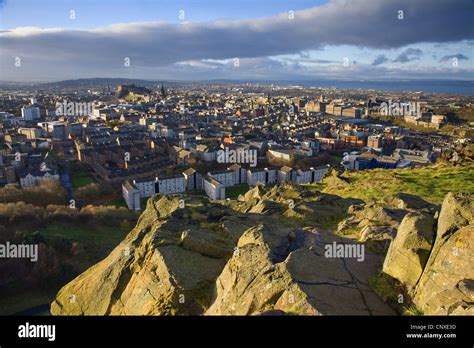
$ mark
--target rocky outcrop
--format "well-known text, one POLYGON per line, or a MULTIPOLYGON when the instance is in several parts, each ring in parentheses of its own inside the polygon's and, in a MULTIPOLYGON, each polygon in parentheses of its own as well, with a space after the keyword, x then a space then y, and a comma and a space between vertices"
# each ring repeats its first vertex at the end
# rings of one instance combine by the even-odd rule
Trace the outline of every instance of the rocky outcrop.
POLYGON ((115 95, 118 98, 125 98, 130 95, 138 95, 136 96, 147 95, 151 93, 151 92, 152 91, 147 88, 143 87, 134 85, 135 84, 132 84, 128 85, 121 85, 117 86, 116 90, 115 95))
POLYGON ((436 208, 436 206, 415 195, 410 194, 406 193, 399 193, 392 197, 387 197, 387 203, 391 206, 395 207, 399 209, 408 210, 432 210, 436 208))
POLYGON ((185 202, 191 208, 179 209, 179 198, 157 197, 150 200, 137 225, 121 244, 106 258, 85 272, 61 289, 51 307, 51 313, 57 315, 149 315, 172 314, 195 314, 200 313, 209 306, 210 290, 225 264, 229 251, 237 238, 245 231, 246 226, 233 220, 235 214, 229 215, 225 208, 208 205, 207 200, 195 199, 185 202), (215 219, 219 214, 224 218, 218 222, 208 221, 215 219), (199 213, 207 212, 208 216, 199 213), (190 218, 193 212, 195 219, 190 218))
POLYGON ((441 315, 458 314, 474 314, 474 289, 473 285, 474 277, 474 194, 449 193, 444 200, 439 215, 435 242, 428 261, 416 288, 414 300, 417 306, 423 310, 425 314, 441 315))
POLYGON ((351 215, 346 219, 339 223, 337 231, 341 234, 353 235, 363 242, 369 239, 389 240, 395 232, 404 216, 409 211, 388 207, 384 204, 376 202, 371 202, 371 203, 364 205, 359 204, 350 206, 348 211, 351 215))
POLYGON ((211 307, 205 313, 209 315, 245 315, 261 313, 273 308, 288 313, 307 315, 342 315, 350 313, 355 315, 394 314, 371 290, 368 285, 368 277, 376 273, 379 261, 377 256, 365 252, 365 259, 362 264, 353 258, 326 257, 325 252, 326 246, 334 242, 338 244, 353 243, 333 235, 327 231, 315 229, 298 229, 285 236, 279 236, 274 233, 268 233, 262 225, 245 232, 239 240, 238 247, 216 282, 216 293, 211 307))
POLYGON ((307 215, 316 216, 319 222, 323 213, 310 215, 314 209, 334 204, 325 210, 337 215, 345 211, 350 203, 325 195, 314 194, 304 197, 305 205, 301 201, 302 193, 287 186, 270 189, 258 188, 236 201, 212 202, 204 198, 181 196, 151 198, 137 225, 120 245, 106 258, 85 272, 61 289, 51 307, 52 315, 176 315, 198 314, 217 315, 254 315, 270 312, 307 315, 360 314, 393 314, 392 310, 379 299, 368 286, 368 279, 376 273, 380 263, 379 257, 365 250, 361 256, 364 262, 342 256, 326 257, 325 248, 333 243, 355 246, 355 242, 344 239, 320 228, 295 228, 292 220, 287 224, 282 213, 288 211, 288 200, 294 200, 295 208, 303 212, 299 225, 306 223, 307 215), (180 208, 179 199, 185 199, 185 208, 180 208), (266 207, 261 212, 254 207, 266 207))
POLYGON ((390 245, 383 266, 383 272, 405 284, 409 289, 413 289, 417 283, 422 273, 429 256, 434 239, 434 233, 435 221, 432 215, 425 213, 408 213, 402 221, 398 229, 396 236, 390 245))
POLYGON ((309 304, 305 294, 293 280, 284 263, 273 264, 272 259, 272 252, 264 237, 264 227, 260 225, 246 231, 239 241, 233 256, 226 265, 223 271, 216 281, 216 294, 212 304, 205 314, 210 315, 245 315, 256 314, 271 309, 278 309, 286 312, 294 312, 300 314, 317 314, 316 309, 309 304))

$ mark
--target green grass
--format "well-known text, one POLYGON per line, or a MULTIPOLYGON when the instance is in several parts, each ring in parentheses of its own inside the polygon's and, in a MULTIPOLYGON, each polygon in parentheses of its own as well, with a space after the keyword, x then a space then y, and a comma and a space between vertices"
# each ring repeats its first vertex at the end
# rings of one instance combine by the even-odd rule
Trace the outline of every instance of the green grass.
MULTIPOLYGON (((48 303, 51 303, 60 287, 59 286, 46 289, 40 289, 36 288, 25 291, 23 291, 16 289, 12 289, 7 293, 0 297, 0 315, 10 315, 41 305, 48 303)), ((35 315, 49 315, 49 311, 46 311, 35 315)))
POLYGON ((418 309, 414 304, 410 304, 404 307, 403 308, 403 315, 410 316, 423 316, 424 314, 424 312, 420 309, 418 309))
POLYGON ((241 184, 243 185, 239 185, 228 187, 227 186, 225 190, 226 194, 226 198, 234 199, 238 197, 240 194, 244 194, 250 189, 248 185, 246 184, 241 184))
POLYGON ((95 182, 91 176, 85 171, 81 169, 75 169, 71 171, 71 183, 75 189, 82 187, 95 182))
POLYGON ((329 164, 333 165, 334 166, 339 166, 342 160, 342 157, 334 155, 330 155, 329 158, 330 159, 329 164))
POLYGON ((390 170, 380 169, 368 170, 353 172, 346 172, 343 176, 349 180, 348 185, 333 185, 329 184, 325 185, 323 192, 335 194, 345 198, 357 198, 365 200, 375 199, 379 200, 391 195, 399 193, 407 193, 417 195, 431 203, 440 204, 448 192, 457 192, 474 193, 474 165, 453 167, 436 165, 436 166, 390 170))
MULTIPOLYGON (((12 314, 41 305, 52 302, 56 294, 62 286, 73 278, 101 260, 115 247, 121 242, 130 230, 130 225, 126 228, 107 226, 103 224, 96 224, 91 227, 86 224, 58 223, 52 223, 46 227, 28 232, 31 234, 40 234, 46 244, 55 248, 58 245, 65 245, 62 241, 66 240, 77 243, 78 251, 72 258, 65 258, 60 256, 64 270, 64 275, 58 275, 53 279, 48 279, 47 283, 40 283, 38 288, 25 290, 23 286, 14 285, 13 287, 3 292, 0 297, 0 315, 8 315, 12 314)), ((36 315, 49 315, 49 311, 44 311, 36 315)))
POLYGON ((386 302, 390 302, 397 303, 400 292, 396 287, 393 279, 385 274, 381 274, 373 277, 368 280, 369 285, 379 297, 386 302))
POLYGON ((117 245, 121 242, 128 231, 121 231, 120 227, 98 226, 91 228, 85 225, 77 224, 54 223, 44 228, 37 230, 46 240, 47 242, 51 242, 56 238, 63 238, 70 241, 88 244, 92 244, 99 247, 111 248, 117 245))
MULTIPOLYGON (((111 202, 111 204, 119 208, 121 207, 128 208, 126 203, 123 197, 119 195, 117 195, 111 202)), ((142 206, 144 207, 147 205, 142 206)), ((146 202, 144 203, 146 204, 146 202)))

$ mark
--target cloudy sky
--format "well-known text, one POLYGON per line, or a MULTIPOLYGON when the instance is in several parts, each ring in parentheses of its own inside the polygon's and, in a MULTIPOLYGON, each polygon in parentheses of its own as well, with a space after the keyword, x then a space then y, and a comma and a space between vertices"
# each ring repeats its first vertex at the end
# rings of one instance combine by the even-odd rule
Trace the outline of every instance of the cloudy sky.
POLYGON ((329 79, 336 80, 443 79, 474 80, 474 0, 186 0, 0 0, 0 81, 52 81, 73 78, 96 77, 117 77, 184 80, 230 79, 249 80, 306 80, 329 79))

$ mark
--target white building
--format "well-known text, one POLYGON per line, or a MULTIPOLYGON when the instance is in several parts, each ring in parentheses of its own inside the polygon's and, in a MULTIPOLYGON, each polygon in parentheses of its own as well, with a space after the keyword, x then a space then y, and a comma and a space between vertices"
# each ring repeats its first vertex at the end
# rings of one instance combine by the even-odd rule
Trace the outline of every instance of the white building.
POLYGON ((207 174, 212 177, 218 181, 226 187, 233 186, 237 184, 236 172, 226 170, 222 171, 221 171, 209 173, 207 174))
POLYGON ((267 184, 275 184, 277 181, 277 173, 276 169, 271 168, 257 169, 252 169, 252 168, 247 170, 247 183, 252 186, 257 185, 258 183, 266 185, 267 184))
POLYGON ((135 185, 131 184, 128 180, 122 186, 122 195, 129 209, 134 210, 140 210, 141 208, 140 203, 141 205, 140 198, 140 192, 135 185))
POLYGON ((187 187, 185 178, 184 174, 180 174, 171 176, 163 177, 158 177, 158 186, 155 186, 155 193, 166 194, 174 194, 181 193, 185 192, 187 187))
POLYGON ((243 169, 239 164, 234 164, 227 168, 230 171, 234 172, 234 173, 236 184, 240 184, 247 183, 247 171, 244 167, 243 169))
POLYGON ((216 200, 221 200, 225 199, 225 186, 218 181, 212 177, 208 175, 203 179, 203 183, 204 189, 206 193, 211 199, 216 200))
POLYGON ((20 174, 20 184, 22 188, 31 188, 41 184, 46 181, 53 180, 60 180, 59 174, 54 172, 49 169, 44 170, 34 170, 25 172, 20 174))
POLYGON ((154 193, 155 195, 155 187, 157 180, 157 179, 153 180, 133 180, 133 185, 139 192, 141 198, 146 197, 151 197, 154 193))
POLYGON ((216 160, 217 156, 217 152, 218 151, 209 149, 209 147, 205 145, 197 145, 195 149, 195 155, 200 159, 206 162, 211 162, 216 160))
POLYGON ((187 191, 194 191, 200 189, 202 189, 202 180, 203 182, 202 175, 198 172, 196 172, 193 168, 189 168, 183 172, 183 174, 185 178, 187 187, 186 188, 187 191))
POLYGON ((289 182, 293 182, 294 172, 294 171, 291 167, 285 166, 283 166, 278 170, 277 177, 278 175, 277 179, 278 183, 289 182))
POLYGON ((308 169, 310 170, 300 170, 300 169, 296 171, 296 175, 293 181, 297 184, 307 184, 321 181, 324 176, 330 167, 326 166, 325 166, 317 169, 313 168, 308 169))
POLYGON ((284 149, 269 149, 268 151, 271 155, 277 159, 283 160, 289 162, 291 159, 291 151, 284 149))
POLYGON ((26 107, 22 107, 21 111, 22 117, 24 120, 29 121, 40 119, 40 108, 36 106, 24 106, 26 107))

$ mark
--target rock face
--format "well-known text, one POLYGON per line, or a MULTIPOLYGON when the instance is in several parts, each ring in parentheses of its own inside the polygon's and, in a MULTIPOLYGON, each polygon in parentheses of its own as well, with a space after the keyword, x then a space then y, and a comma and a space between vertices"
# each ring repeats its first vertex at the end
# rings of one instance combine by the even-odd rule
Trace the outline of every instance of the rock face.
POLYGON ((304 197, 304 207, 301 198, 303 194, 287 186, 270 189, 258 188, 235 201, 211 202, 204 198, 181 196, 166 197, 158 196, 151 198, 137 225, 126 238, 109 256, 62 288, 51 306, 52 315, 183 315, 196 314, 219 315, 252 315, 270 313, 290 313, 307 315, 358 314, 395 314, 368 288, 368 279, 376 273, 380 263, 379 257, 365 251, 362 263, 353 258, 326 257, 325 248, 332 243, 355 246, 355 242, 341 238, 323 229, 314 227, 302 228, 294 226, 292 219, 300 219, 305 223, 306 216, 321 218, 314 210, 335 201, 329 212, 338 214, 349 205, 330 197, 314 194, 304 197), (293 200, 302 217, 286 219, 289 199, 293 200), (181 210, 179 203, 180 198, 185 199, 185 207, 181 210))
POLYGON ((155 196, 150 199, 135 228, 107 257, 62 288, 51 306, 52 315, 256 315, 289 314, 312 315, 377 315, 396 314, 369 287, 369 280, 380 272, 381 257, 369 251, 363 244, 328 231, 337 227, 362 227, 383 226, 397 231, 384 262, 383 271, 405 284, 416 306, 427 314, 473 314, 474 286, 473 250, 474 246, 474 198, 472 194, 448 194, 438 215, 434 207, 425 207, 423 202, 411 196, 390 198, 394 205, 356 201, 292 186, 284 185, 271 188, 257 187, 233 201, 212 201, 198 196, 155 196), (183 209, 180 198, 186 201, 183 209))
POLYGON ((432 215, 425 213, 408 213, 402 221, 398 229, 396 236, 390 245, 383 266, 383 272, 397 279, 411 289, 416 285, 422 273, 429 256, 430 251, 434 240, 434 232, 435 221, 432 215))
POLYGON ((395 195, 387 197, 381 201, 370 201, 364 204, 356 204, 349 207, 348 212, 350 216, 338 224, 338 233, 346 235, 351 235, 356 237, 362 242, 369 240, 389 240, 393 239, 400 224, 407 213, 412 212, 421 212, 433 214, 438 207, 426 201, 419 197, 405 193, 399 193, 395 195))
POLYGON ((202 200, 186 201, 193 209, 179 209, 179 198, 162 197, 149 200, 147 208, 135 228, 117 248, 106 258, 82 274, 63 288, 51 306, 51 313, 62 315, 147 315, 193 313, 198 313, 208 306, 210 289, 223 268, 234 241, 247 227, 232 220, 236 216, 231 216, 217 224, 212 221, 218 215, 225 215, 224 209, 206 205, 202 200), (190 211, 195 214, 195 219, 186 218, 190 211), (200 239, 199 233, 204 233, 207 237, 200 239))
POLYGON ((449 193, 444 200, 438 219, 436 239, 426 266, 416 288, 414 300, 415 304, 423 310, 425 314, 442 315, 458 314, 463 315, 474 314, 474 210, 474 194, 457 194, 449 193))
POLYGON ((152 92, 148 88, 137 86, 133 84, 129 85, 121 85, 117 86, 116 90, 115 95, 118 98, 124 98, 130 95, 147 95, 151 93, 152 92))
POLYGON ((382 203, 375 202, 364 205, 354 205, 349 208, 350 217, 338 224, 338 232, 345 234, 350 231, 357 236, 359 240, 363 242, 369 239, 377 239, 381 240, 386 239, 390 239, 395 232, 404 216, 408 212, 405 210, 388 207, 382 203))

